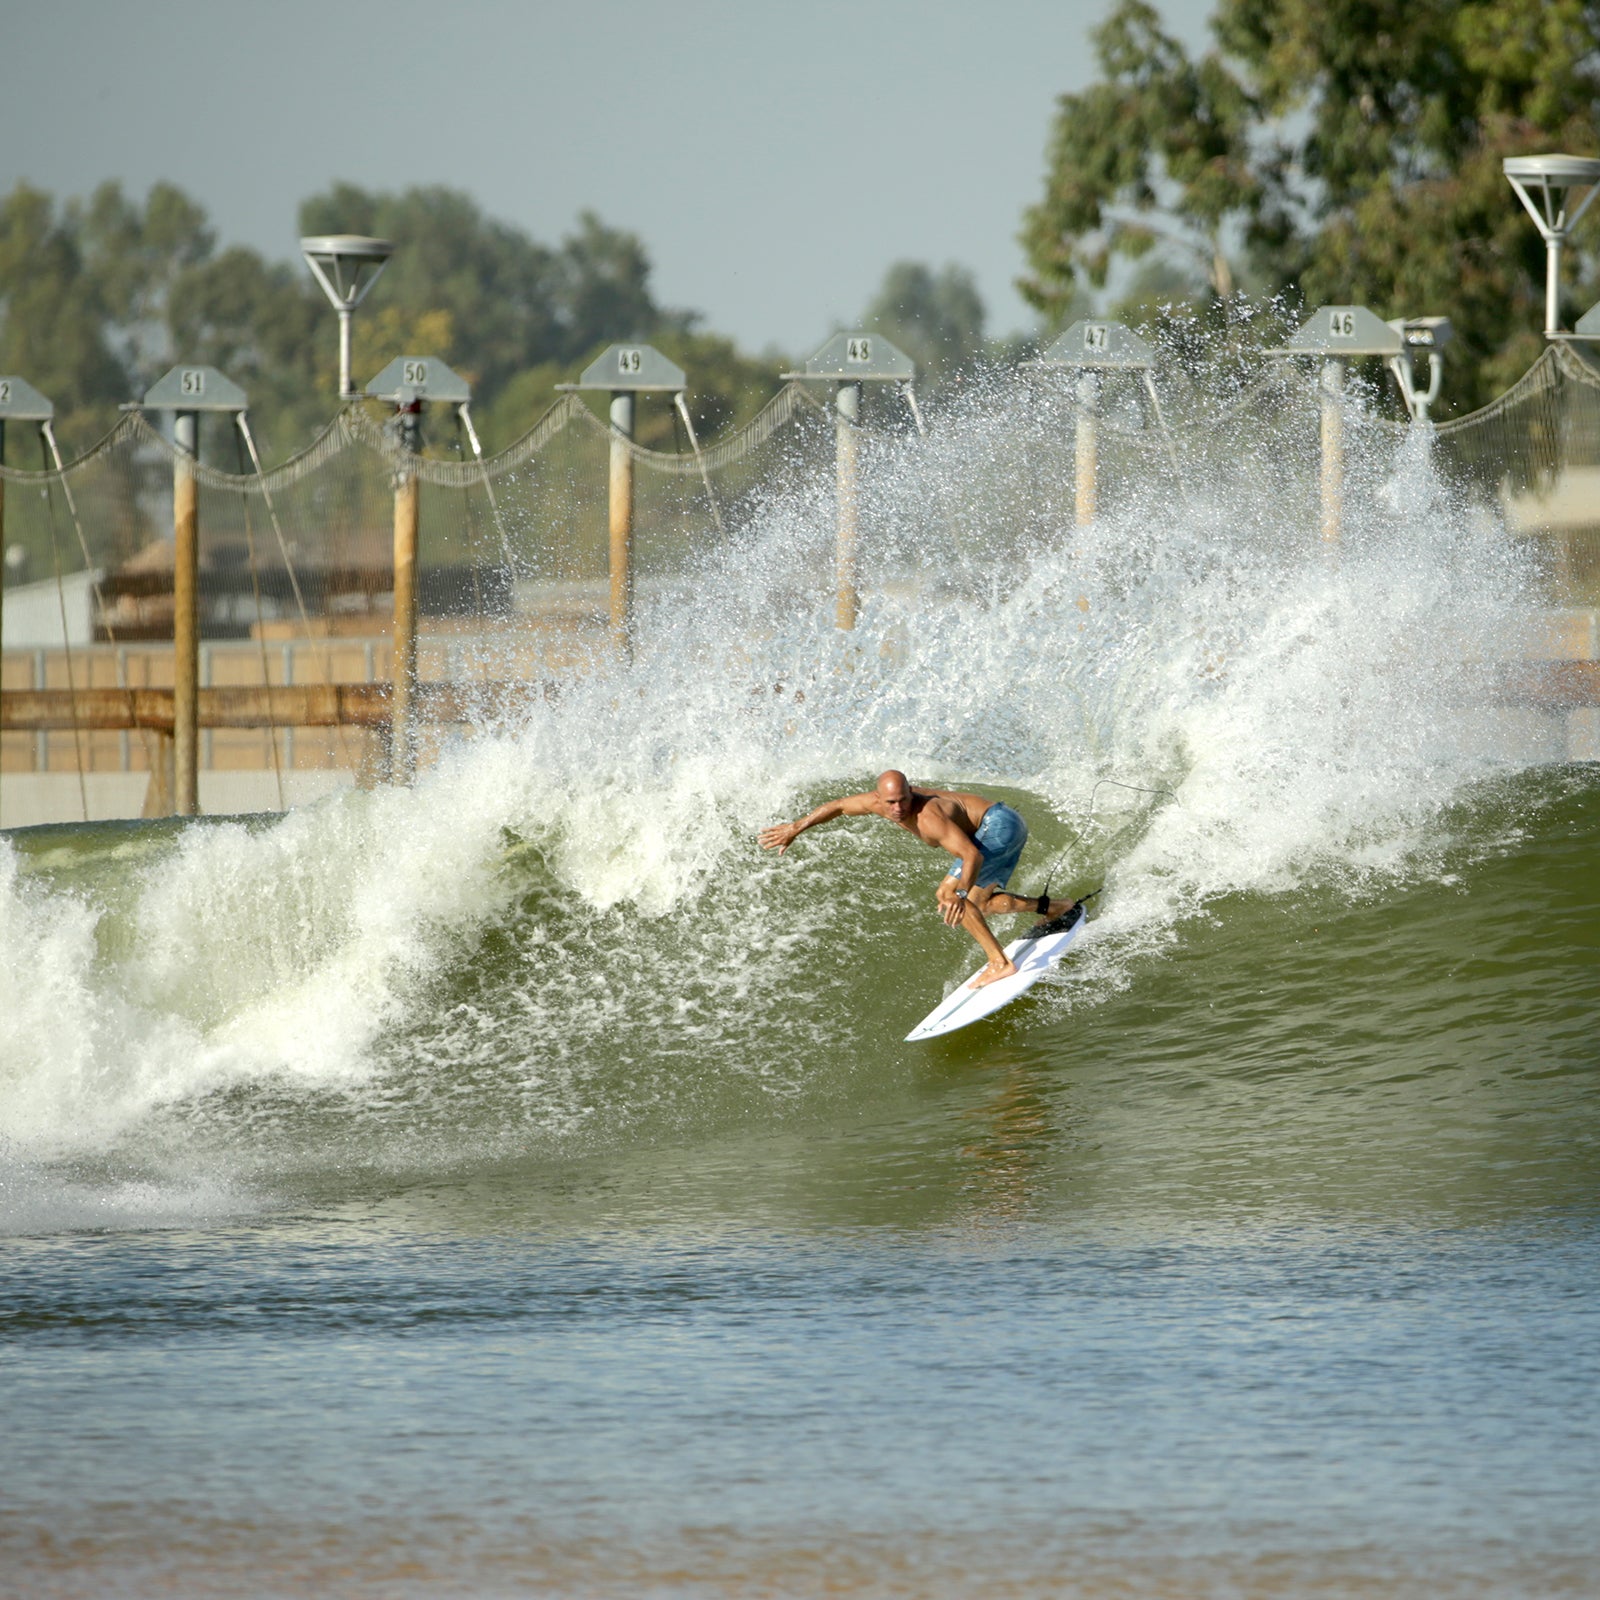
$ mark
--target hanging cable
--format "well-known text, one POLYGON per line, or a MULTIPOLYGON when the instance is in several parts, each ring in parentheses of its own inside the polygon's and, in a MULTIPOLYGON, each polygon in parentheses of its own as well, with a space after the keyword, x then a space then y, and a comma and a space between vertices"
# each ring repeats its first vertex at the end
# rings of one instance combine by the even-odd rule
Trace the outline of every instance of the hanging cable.
MULTIPOLYGON (((77 542, 85 564, 85 569, 90 575, 98 627, 104 632, 107 642, 115 647, 119 644, 96 566, 91 555, 83 525, 51 421, 41 422, 41 433, 48 447, 76 535, 77 542)), ((129 715, 133 721, 135 702, 132 687, 124 682, 117 686, 126 690, 129 715)), ((149 754, 150 730, 139 728, 149 754)))
MULTIPOLYGON (((475 533, 475 522, 468 483, 464 478, 461 485, 469 569, 473 589, 474 611, 481 632, 484 624, 484 612, 475 533)), ((463 440, 464 432, 471 432, 470 421, 466 416, 466 406, 456 406, 456 447, 459 456, 465 459, 466 449, 463 440)), ((475 432, 472 436, 476 447, 475 432)))
POLYGON ((458 432, 464 426, 491 510, 491 515, 497 531, 508 572, 515 567, 509 540, 500 512, 492 480, 486 466, 481 444, 471 418, 469 406, 464 402, 457 407, 458 432))
MULTIPOLYGON (((277 736, 277 724, 274 710, 257 559, 247 494, 241 481, 240 496, 256 616, 256 632, 259 649, 262 678, 268 713, 268 736, 280 812, 287 809, 284 783, 277 736)), ((244 479, 244 450, 241 435, 236 431, 235 441, 240 467, 240 479, 244 479)))
MULTIPOLYGON (((298 577, 267 481, 246 412, 236 413, 236 423, 250 456, 258 486, 263 498, 285 568, 305 640, 311 648, 315 643, 308 610, 298 577)), ((323 649, 324 683, 334 685, 333 647, 331 638, 325 628, 323 649)), ((352 767, 352 756, 343 722, 337 722, 334 728, 346 768, 352 767)))
POLYGON ((677 413, 681 415, 705 488, 712 517, 720 537, 725 537, 725 531, 716 495, 713 489, 705 457, 701 449, 682 390, 675 392, 674 398, 677 413))
MULTIPOLYGON (((1092 818, 1095 813, 1099 788, 1107 785, 1135 792, 1154 795, 1165 795, 1177 803, 1177 797, 1174 791, 1164 786, 1149 787, 1131 784, 1118 780, 1103 777, 1097 780, 1091 791, 1088 815, 1092 818)), ((1059 867, 1065 852, 1062 852, 1047 876, 1043 893, 1047 898, 1050 883, 1059 867)), ((1085 845, 1083 833, 1067 824, 1067 830, 1072 837, 1073 844, 1081 847, 1085 845)), ((1083 896, 1079 900, 1084 901, 1102 892, 1100 887, 1083 896)))
MULTIPOLYGON (((45 490, 64 651, 67 672, 70 712, 82 818, 86 824, 89 819, 82 738, 77 705, 75 673, 71 638, 65 603, 63 570, 54 501, 48 483, 45 490)), ((41 428, 41 455, 45 462, 44 471, 49 471, 49 454, 44 432, 41 428)))

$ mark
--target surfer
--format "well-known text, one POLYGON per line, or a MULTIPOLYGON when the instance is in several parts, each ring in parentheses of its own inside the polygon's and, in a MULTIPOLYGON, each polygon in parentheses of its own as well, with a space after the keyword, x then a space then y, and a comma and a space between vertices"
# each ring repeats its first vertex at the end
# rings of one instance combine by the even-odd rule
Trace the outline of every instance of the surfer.
POLYGON ((782 854, 800 833, 843 816, 879 816, 891 821, 932 847, 944 849, 957 859, 935 893, 946 925, 965 927, 983 951, 988 964, 971 985, 980 988, 1017 971, 989 927, 984 915, 1033 912, 1046 919, 1064 915, 1077 902, 1016 895, 1005 889, 1029 835, 1024 819, 1008 805, 973 793, 912 786, 903 772, 891 769, 880 774, 874 790, 826 801, 803 818, 760 830, 759 844, 782 854))

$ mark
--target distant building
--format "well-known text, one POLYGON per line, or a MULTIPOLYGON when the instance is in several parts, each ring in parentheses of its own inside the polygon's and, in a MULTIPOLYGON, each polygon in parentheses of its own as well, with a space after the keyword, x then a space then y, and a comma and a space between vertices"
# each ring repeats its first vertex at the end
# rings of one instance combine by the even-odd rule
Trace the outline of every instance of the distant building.
POLYGON ((94 587, 102 575, 99 570, 67 574, 59 584, 54 578, 6 587, 3 600, 3 642, 5 650, 78 648, 87 646, 95 639, 94 587), (66 626, 63 634, 63 609, 66 626))

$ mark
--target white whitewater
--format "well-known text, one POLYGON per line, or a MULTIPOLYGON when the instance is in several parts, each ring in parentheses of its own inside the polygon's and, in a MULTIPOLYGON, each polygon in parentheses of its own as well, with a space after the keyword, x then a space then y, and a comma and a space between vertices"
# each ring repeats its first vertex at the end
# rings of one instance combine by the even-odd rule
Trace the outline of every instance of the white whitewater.
MULTIPOLYGON (((644 608, 634 666, 600 663, 521 724, 465 740, 411 790, 348 794, 277 820, 125 836, 76 876, 69 842, 57 855, 0 840, 0 1161, 11 1163, 10 1198, 38 1193, 37 1166, 137 1148, 150 1161, 179 1158, 192 1125, 292 1119, 312 1105, 393 1117, 471 1104, 476 1084, 515 1098, 517 1124, 559 1139, 688 1090, 650 1064, 691 1058, 754 1098, 803 1096, 814 1059, 852 1038, 852 1019, 831 1008, 821 952, 850 951, 861 914, 851 894, 865 880, 907 920, 929 920, 936 865, 865 829, 833 828, 779 863, 753 845, 757 827, 893 764, 922 779, 1005 786, 1076 839, 1055 860, 1025 856, 1024 874, 1054 869, 1058 892, 1106 883, 1098 914, 1048 1005, 1090 1004, 1221 895, 1404 872, 1462 787, 1517 760, 1478 715, 1462 661, 1517 653, 1530 615, 1530 576, 1497 527, 1442 497, 1418 448, 1353 515, 1340 561, 1330 562, 1269 481, 1122 506, 1082 531, 1060 526, 1060 486, 1049 508, 985 477, 1017 419, 986 419, 975 413, 928 444, 897 442, 876 459, 867 523, 877 531, 860 628, 841 636, 830 619, 831 500, 817 491, 767 504, 741 537, 644 608), (489 957, 514 975, 463 996, 460 976, 489 957)), ((968 941, 929 932, 937 958, 905 1021, 972 959, 968 941)), ((182 1185, 150 1200, 154 1215, 187 1204, 182 1185)))

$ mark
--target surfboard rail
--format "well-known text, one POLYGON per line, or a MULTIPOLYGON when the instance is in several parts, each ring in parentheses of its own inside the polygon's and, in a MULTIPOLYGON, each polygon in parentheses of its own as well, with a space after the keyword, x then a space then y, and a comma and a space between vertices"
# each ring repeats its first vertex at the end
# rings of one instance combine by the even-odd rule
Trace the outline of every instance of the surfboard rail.
POLYGON ((1015 974, 974 990, 970 983, 983 971, 981 967, 952 991, 906 1036, 906 1042, 924 1041, 961 1029, 995 1013, 1023 994, 1050 971, 1065 954, 1085 924, 1086 916, 1081 902, 1061 920, 1036 926, 1006 946, 1006 954, 1018 968, 1015 974))

